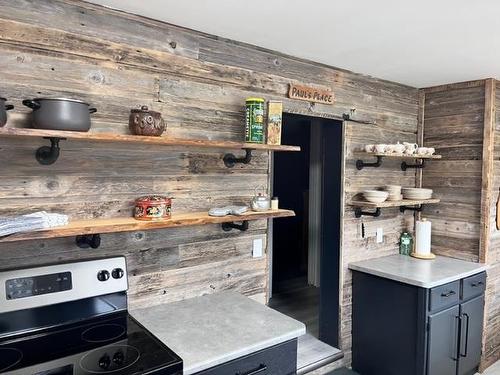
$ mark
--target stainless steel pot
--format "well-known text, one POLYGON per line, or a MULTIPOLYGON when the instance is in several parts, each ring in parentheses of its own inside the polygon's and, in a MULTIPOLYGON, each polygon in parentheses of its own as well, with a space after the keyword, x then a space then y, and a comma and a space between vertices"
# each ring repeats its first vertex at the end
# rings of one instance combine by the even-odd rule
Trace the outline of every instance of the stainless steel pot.
POLYGON ((0 127, 2 127, 6 124, 7 120, 7 112, 5 111, 11 110, 15 107, 14 106, 9 104, 5 104, 6 100, 5 98, 0 98, 0 127))
POLYGON ((28 107, 33 109, 33 127, 38 129, 76 131, 85 132, 89 131, 91 124, 90 114, 97 112, 97 108, 90 108, 90 104, 78 100, 63 98, 36 98, 23 100, 23 104, 28 107))

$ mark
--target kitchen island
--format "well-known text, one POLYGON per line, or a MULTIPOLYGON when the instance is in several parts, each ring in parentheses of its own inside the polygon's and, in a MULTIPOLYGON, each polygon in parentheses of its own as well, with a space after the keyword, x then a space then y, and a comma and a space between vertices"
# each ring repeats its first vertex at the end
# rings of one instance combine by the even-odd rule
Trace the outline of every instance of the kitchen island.
POLYGON ((352 304, 353 369, 364 375, 393 374, 418 375, 474 375, 478 369, 481 355, 484 297, 486 282, 486 265, 444 257, 438 257, 433 260, 422 260, 400 255, 394 255, 349 264, 349 268, 353 271, 352 304))
MULTIPOLYGON (((296 363, 297 338, 305 333, 305 325, 274 310, 238 293, 227 291, 132 311, 131 313, 135 319, 178 354, 184 360, 184 374, 211 373, 209 369, 217 368, 230 362, 254 355, 259 352, 276 348, 272 353, 273 361, 281 357, 293 355, 293 358, 286 358, 288 365, 296 363)), ((258 360, 258 366, 267 366, 261 356, 258 360)), ((213 373, 224 373, 223 369, 213 373)), ((246 371, 254 369, 247 367, 246 371)))

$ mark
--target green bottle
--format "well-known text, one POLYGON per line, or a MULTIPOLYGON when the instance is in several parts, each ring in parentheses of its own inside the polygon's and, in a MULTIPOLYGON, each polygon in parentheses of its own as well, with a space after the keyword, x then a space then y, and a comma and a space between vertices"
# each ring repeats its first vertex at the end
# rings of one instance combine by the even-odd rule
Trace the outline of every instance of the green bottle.
POLYGON ((412 235, 406 232, 403 232, 400 237, 399 252, 402 255, 410 255, 413 250, 413 240, 412 235))

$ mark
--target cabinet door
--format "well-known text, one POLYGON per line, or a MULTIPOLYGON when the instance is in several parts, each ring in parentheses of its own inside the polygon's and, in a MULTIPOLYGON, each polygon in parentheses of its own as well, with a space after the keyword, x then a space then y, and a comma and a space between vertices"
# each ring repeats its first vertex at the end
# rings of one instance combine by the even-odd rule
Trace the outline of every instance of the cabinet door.
POLYGON ((459 317, 459 305, 429 316, 428 355, 427 375, 456 375, 458 349, 459 317))
POLYGON ((460 305, 460 312, 462 319, 460 338, 460 346, 458 370, 459 375, 474 373, 480 363, 482 340, 483 317, 484 305, 484 294, 460 305))

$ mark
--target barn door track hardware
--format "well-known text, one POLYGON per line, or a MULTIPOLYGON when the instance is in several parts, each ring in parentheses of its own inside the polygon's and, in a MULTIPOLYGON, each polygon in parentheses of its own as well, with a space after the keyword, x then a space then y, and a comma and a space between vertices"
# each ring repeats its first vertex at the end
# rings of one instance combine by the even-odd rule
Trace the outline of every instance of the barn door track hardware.
POLYGON ((224 163, 227 168, 233 168, 237 163, 248 164, 251 162, 252 158, 252 149, 245 148, 245 156, 239 158, 234 155, 235 154, 229 153, 224 155, 223 159, 224 163))
POLYGON ((40 164, 45 165, 49 165, 53 164, 58 160, 60 153, 59 140, 65 140, 65 138, 51 137, 44 137, 44 139, 49 139, 52 146, 43 146, 36 150, 36 159, 40 164))
POLYGON ((363 216, 379 217, 381 214, 381 210, 380 208, 376 208, 375 211, 371 212, 363 211, 362 208, 358 207, 357 206, 354 210, 356 219, 357 218, 361 218, 363 216))
POLYGON ((248 221, 244 221, 240 224, 237 224, 233 222, 230 222, 222 223, 222 229, 227 232, 232 230, 233 229, 234 229, 242 231, 247 231, 249 227, 249 223, 248 221))

